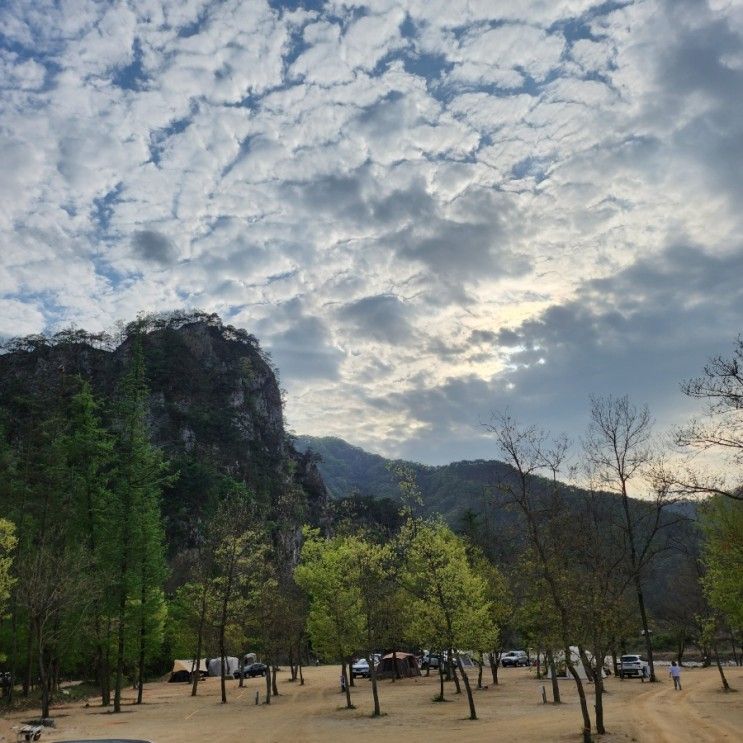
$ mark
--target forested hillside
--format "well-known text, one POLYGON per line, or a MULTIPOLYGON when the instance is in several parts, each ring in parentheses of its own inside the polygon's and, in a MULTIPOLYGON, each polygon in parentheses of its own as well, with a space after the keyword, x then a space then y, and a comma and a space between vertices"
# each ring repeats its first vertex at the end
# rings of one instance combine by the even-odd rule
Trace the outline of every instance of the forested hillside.
POLYGON ((216 315, 178 314, 140 318, 113 336, 71 331, 48 337, 28 337, 7 343, 0 355, 0 514, 0 556, 12 554, 11 592, 0 583, 0 635, 0 663, 8 669, 11 697, 18 679, 24 696, 38 680, 44 717, 61 678, 71 675, 95 681, 105 705, 112 699, 118 712, 125 683, 136 683, 140 702, 146 675, 165 671, 173 655, 199 652, 213 656, 237 652, 248 639, 267 654, 278 645, 296 652, 296 628, 281 601, 291 593, 291 573, 298 559, 302 525, 324 523, 327 495, 320 476, 309 458, 296 452, 285 434, 280 390, 272 364, 252 335, 224 324, 216 315), (251 624, 244 620, 249 595, 252 602, 251 624))
MULTIPOLYGON (((338 511, 348 513, 358 522, 375 523, 385 529, 395 522, 394 515, 400 507, 401 491, 399 480, 401 472, 413 478, 421 499, 421 513, 428 516, 440 514, 453 529, 477 544, 499 565, 508 566, 525 543, 526 533, 517 509, 512 507, 508 494, 519 481, 512 465, 496 460, 461 461, 439 466, 430 466, 399 460, 389 460, 334 437, 299 436, 295 443, 298 449, 312 453, 338 511)), ((651 607, 660 615, 673 611, 673 585, 680 586, 682 594, 689 581, 676 582, 676 578, 689 569, 686 556, 673 549, 666 549, 661 545, 684 544, 691 555, 698 549, 700 535, 695 524, 696 507, 692 501, 681 501, 666 508, 661 517, 663 523, 668 525, 656 539, 659 557, 647 571, 651 607)), ((559 483, 560 501, 567 510, 568 521, 572 512, 576 523, 588 500, 597 501, 607 522, 620 519, 621 500, 612 493, 591 493, 583 489, 559 483)), ((548 504, 554 489, 554 482, 535 475, 529 479, 535 497, 548 504)), ((650 523, 654 505, 649 501, 635 500, 629 502, 638 522, 650 523)), ((696 589, 689 601, 698 600, 696 589)))

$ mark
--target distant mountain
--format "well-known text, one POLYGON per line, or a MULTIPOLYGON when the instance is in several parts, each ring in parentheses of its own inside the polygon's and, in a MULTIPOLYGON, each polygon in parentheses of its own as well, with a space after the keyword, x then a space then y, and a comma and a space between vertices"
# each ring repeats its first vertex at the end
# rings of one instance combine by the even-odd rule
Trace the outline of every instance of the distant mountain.
MULTIPOLYGON (((430 466, 402 460, 390 460, 378 455, 369 453, 338 438, 299 436, 294 443, 299 452, 312 451, 321 458, 317 465, 332 499, 340 499, 356 496, 398 500, 401 492, 391 469, 397 465, 404 465, 415 473, 426 513, 440 513, 455 528, 468 512, 483 513, 486 505, 493 502, 498 484, 514 480, 514 471, 510 465, 496 460, 461 461, 439 466, 430 466)), ((507 518, 504 514, 499 510, 500 518, 507 518)))
MULTIPOLYGON (((333 500, 354 499, 399 500, 401 493, 392 469, 401 464, 413 472, 423 501, 423 513, 428 514, 440 513, 455 529, 472 528, 475 523, 489 535, 503 535, 510 530, 517 532, 520 519, 517 514, 506 507, 500 494, 502 485, 515 482, 515 471, 509 464, 496 460, 466 460, 438 466, 430 466, 402 460, 390 460, 352 445, 339 438, 300 436, 293 442, 297 450, 306 453, 310 451, 318 456, 317 467, 333 500)), ((562 493, 566 507, 578 509, 587 492, 578 487, 563 485, 562 493)), ((681 516, 690 521, 696 516, 696 503, 681 502, 669 507, 667 518, 675 519, 681 516)), ((600 497, 609 513, 620 507, 620 502, 615 494, 605 493, 600 497)), ((535 477, 534 489, 536 493, 548 494, 552 481, 535 477)), ((645 509, 650 505, 639 499, 634 499, 632 508, 645 509)))

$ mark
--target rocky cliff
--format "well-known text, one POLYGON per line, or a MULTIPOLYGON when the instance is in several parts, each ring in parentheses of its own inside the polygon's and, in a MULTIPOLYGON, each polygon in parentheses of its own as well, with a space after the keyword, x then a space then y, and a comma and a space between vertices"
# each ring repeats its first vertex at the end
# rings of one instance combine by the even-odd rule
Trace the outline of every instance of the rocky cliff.
POLYGON ((194 313, 145 318, 129 325, 115 336, 94 335, 72 330, 50 337, 35 336, 6 343, 0 359, 0 408, 5 414, 5 426, 11 439, 18 439, 24 430, 75 387, 75 377, 87 378, 102 401, 104 418, 115 398, 136 337, 141 338, 149 392, 149 423, 153 442, 163 449, 179 476, 165 494, 163 507, 171 553, 188 543, 203 516, 219 497, 220 477, 246 483, 261 499, 273 505, 293 498, 292 509, 296 516, 317 523, 322 520, 328 494, 311 458, 296 451, 285 434, 281 394, 275 371, 253 335, 224 324, 218 316, 194 313))

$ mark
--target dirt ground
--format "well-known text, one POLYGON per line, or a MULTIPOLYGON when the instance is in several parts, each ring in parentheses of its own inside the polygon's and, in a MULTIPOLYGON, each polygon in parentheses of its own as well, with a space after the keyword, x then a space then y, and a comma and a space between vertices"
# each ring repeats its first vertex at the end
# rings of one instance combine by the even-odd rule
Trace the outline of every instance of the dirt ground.
MULTIPOLYGON (((147 739, 156 743, 245 740, 272 743, 399 740, 412 741, 516 741, 520 743, 579 740, 580 714, 573 682, 560 681, 564 704, 557 706, 541 703, 541 681, 535 680, 532 669, 501 669, 499 685, 475 692, 479 721, 469 721, 466 695, 455 696, 453 684, 447 684, 448 703, 432 703, 438 684, 436 676, 379 683, 383 718, 369 718, 372 706, 370 682, 358 679, 352 691, 356 710, 346 710, 338 687, 339 667, 307 668, 305 686, 288 682, 288 673, 278 673, 280 697, 274 697, 270 706, 255 704, 255 692, 265 690, 263 679, 249 679, 242 690, 230 679, 228 705, 220 704, 219 679, 208 679, 200 686, 199 697, 192 699, 189 684, 148 683, 143 706, 136 706, 130 693, 120 715, 80 702, 53 708, 57 727, 44 733, 42 741, 56 742, 80 738, 126 737, 147 739)), ((729 668, 728 680, 740 693, 722 694, 716 668, 683 670, 683 691, 675 692, 662 667, 661 683, 654 684, 608 678, 605 706, 607 734, 602 741, 632 741, 660 743, 699 743, 743 740, 743 669, 729 668)), ((26 712, 0 721, 0 740, 15 741, 14 728, 33 715, 26 712)))

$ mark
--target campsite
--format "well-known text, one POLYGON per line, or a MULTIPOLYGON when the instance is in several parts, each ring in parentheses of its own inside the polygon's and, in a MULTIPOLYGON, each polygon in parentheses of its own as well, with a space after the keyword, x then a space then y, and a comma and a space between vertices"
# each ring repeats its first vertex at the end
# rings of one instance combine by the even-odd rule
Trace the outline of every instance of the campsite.
MULTIPOLYGON (((351 693, 356 709, 346 710, 338 687, 339 665, 304 668, 305 684, 290 683, 287 669, 278 674, 279 697, 274 697, 270 706, 255 703, 255 693, 265 687, 261 678, 247 680, 241 690, 237 681, 229 681, 229 704, 220 705, 219 678, 206 678, 199 686, 199 696, 192 698, 189 685, 161 681, 147 684, 145 704, 133 706, 135 694, 129 690, 124 697, 123 715, 109 714, 92 699, 90 708, 82 701, 56 706, 53 711, 57 726, 44 732, 41 740, 55 743, 76 738, 128 737, 163 743, 203 740, 226 740, 250 730, 250 739, 271 742, 379 741, 382 735, 410 741, 518 741, 522 743, 575 740, 579 732, 577 706, 573 683, 562 681, 563 705, 542 704, 541 685, 530 668, 503 668, 500 684, 476 692, 479 720, 467 720, 467 700, 447 689, 448 703, 431 702, 437 688, 436 674, 380 683, 380 691, 386 715, 372 720, 370 681, 357 679, 351 693)), ((604 683, 612 702, 607 711, 607 734, 600 739, 609 743, 620 741, 698 743, 740 740, 743 712, 739 696, 720 693, 716 668, 685 669, 685 690, 677 694, 664 674, 656 685, 609 677, 604 683)), ((0 722, 0 739, 15 740, 13 726, 19 726, 29 715, 18 712, 0 722)), ((743 688, 743 669, 729 669, 731 684, 743 688)))

